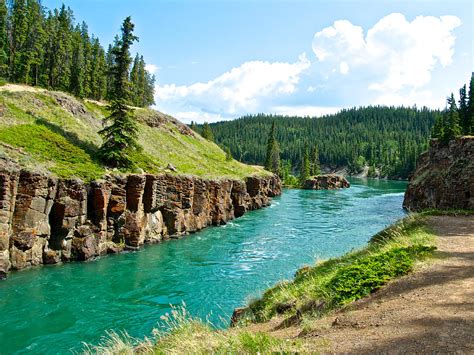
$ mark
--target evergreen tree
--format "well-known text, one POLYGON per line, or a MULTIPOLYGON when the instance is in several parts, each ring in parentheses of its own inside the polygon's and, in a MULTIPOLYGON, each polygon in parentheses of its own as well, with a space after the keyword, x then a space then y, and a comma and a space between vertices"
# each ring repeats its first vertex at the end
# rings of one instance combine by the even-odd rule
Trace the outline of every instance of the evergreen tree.
POLYGON ((192 121, 191 122, 190 127, 194 132, 198 132, 198 128, 197 127, 196 122, 192 121))
POLYGON ((267 142, 267 150, 265 164, 265 169, 274 173, 275 174, 279 175, 280 171, 280 154, 277 140, 276 139, 276 129, 275 122, 273 122, 267 142))
POLYGON ((461 134, 461 128, 459 124, 459 117, 458 110, 455 99, 453 93, 447 100, 449 108, 445 114, 446 116, 444 120, 444 130, 442 140, 446 143, 453 139, 461 134))
POLYGON ((0 0, 0 78, 8 78, 8 34, 7 28, 8 20, 8 11, 7 6, 5 0, 0 0))
POLYGON ((24 72, 24 66, 26 65, 24 56, 26 48, 26 42, 28 37, 27 8, 26 0, 13 0, 10 19, 10 32, 9 36, 10 40, 9 47, 9 54, 10 58, 9 63, 9 76, 11 81, 16 82, 20 80, 21 73, 24 72))
POLYGON ((214 141, 214 137, 213 132, 210 126, 206 121, 203 125, 202 130, 202 137, 210 141, 214 141))
POLYGON ((227 147, 225 147, 226 161, 232 161, 233 159, 232 154, 229 148, 227 147))
POLYGON ((464 134, 467 134, 474 135, 474 71, 471 75, 471 78, 469 88, 467 110, 468 114, 467 112, 466 128, 465 132, 469 131, 470 132, 464 134))
POLYGON ((73 93, 76 96, 81 98, 84 97, 84 91, 85 93, 84 84, 85 83, 84 79, 87 73, 85 71, 85 61, 84 44, 82 40, 82 35, 79 27, 77 27, 73 35, 72 43, 73 41, 72 65, 70 71, 71 72, 70 85, 69 91, 73 93))
POLYGON ((458 112, 460 125, 461 127, 461 133, 467 135, 470 133, 470 123, 468 105, 468 99, 466 89, 466 85, 464 85, 460 90, 459 107, 458 112))
POLYGON ((313 176, 319 175, 321 174, 319 156, 319 152, 317 147, 316 144, 313 148, 312 152, 311 150, 310 165, 310 174, 313 176))
POLYGON ((308 151, 308 147, 306 145, 301 162, 301 167, 299 179, 300 185, 303 186, 306 181, 310 178, 311 174, 310 163, 308 151))
POLYGON ((112 167, 127 168, 131 166, 131 161, 129 156, 132 151, 141 149, 137 141, 138 131, 138 127, 132 116, 127 104, 130 95, 129 68, 131 63, 130 50, 132 43, 139 39, 133 34, 134 26, 129 16, 124 21, 121 29, 122 35, 114 51, 115 63, 112 69, 114 77, 113 94, 111 103, 109 109, 111 113, 110 116, 104 119, 104 124, 108 125, 99 132, 104 141, 99 151, 99 154, 104 163, 112 167))

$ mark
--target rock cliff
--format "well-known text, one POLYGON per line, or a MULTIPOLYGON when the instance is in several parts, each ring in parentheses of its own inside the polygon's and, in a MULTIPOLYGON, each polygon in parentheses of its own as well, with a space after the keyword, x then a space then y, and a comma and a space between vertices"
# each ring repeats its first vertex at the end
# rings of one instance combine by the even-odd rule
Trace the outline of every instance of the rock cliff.
POLYGON ((403 207, 410 210, 416 211, 433 208, 440 209, 474 209, 474 137, 462 137, 451 141, 448 145, 444 145, 437 140, 431 140, 429 150, 418 157, 416 170, 410 181, 404 197, 403 207))
POLYGON ((303 189, 322 190, 330 190, 344 188, 350 188, 350 183, 343 176, 334 174, 326 174, 324 175, 319 175, 311 178, 305 181, 303 185, 303 189))
POLYGON ((9 269, 17 270, 40 264, 47 264, 77 260, 82 261, 109 253, 116 253, 126 249, 136 249, 147 243, 156 243, 164 239, 195 232, 210 225, 219 225, 242 215, 247 211, 268 206, 271 197, 281 194, 281 184, 278 177, 249 177, 244 181, 226 179, 218 180, 206 180, 202 178, 171 175, 149 175, 107 176, 103 179, 86 184, 79 180, 54 178, 50 176, 21 169, 13 163, 0 160, 0 278, 5 278, 9 269))

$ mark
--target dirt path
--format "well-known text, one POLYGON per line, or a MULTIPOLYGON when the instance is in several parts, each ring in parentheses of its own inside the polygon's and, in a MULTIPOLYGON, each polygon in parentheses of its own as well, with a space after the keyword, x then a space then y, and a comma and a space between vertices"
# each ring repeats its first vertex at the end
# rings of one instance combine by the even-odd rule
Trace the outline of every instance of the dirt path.
MULTIPOLYGON (((316 322, 309 334, 302 336, 309 349, 322 352, 353 353, 409 353, 444 352, 474 353, 474 217, 457 217, 438 216, 429 218, 429 223, 438 235, 438 254, 444 259, 426 266, 420 270, 392 283, 369 298, 357 302, 347 310, 326 317, 316 322)), ((289 328, 279 331, 271 331, 275 324, 271 322, 266 330, 283 337, 296 337, 302 328, 289 328)))

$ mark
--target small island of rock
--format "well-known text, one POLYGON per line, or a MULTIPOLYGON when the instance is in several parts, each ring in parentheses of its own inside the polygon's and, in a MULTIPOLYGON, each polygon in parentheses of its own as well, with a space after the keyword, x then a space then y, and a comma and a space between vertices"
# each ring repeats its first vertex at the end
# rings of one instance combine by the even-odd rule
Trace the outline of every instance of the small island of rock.
POLYGON ((350 184, 347 179, 340 175, 332 174, 323 174, 325 175, 320 175, 312 177, 306 181, 303 185, 303 189, 314 190, 331 190, 343 188, 349 188, 350 184))

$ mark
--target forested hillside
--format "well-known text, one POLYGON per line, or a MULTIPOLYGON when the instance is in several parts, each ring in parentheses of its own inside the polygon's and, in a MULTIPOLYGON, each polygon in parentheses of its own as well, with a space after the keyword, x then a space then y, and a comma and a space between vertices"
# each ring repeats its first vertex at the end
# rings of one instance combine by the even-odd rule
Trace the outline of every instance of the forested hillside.
MULTIPOLYGON (((40 0, 0 0, 0 77, 5 81, 43 87, 49 89, 68 92, 80 98, 84 97, 96 100, 111 99, 111 88, 113 81, 112 72, 121 38, 117 37, 105 52, 98 38, 89 33, 87 23, 76 23, 71 9, 63 5, 60 9, 49 10, 42 6, 40 0)), ((127 102, 133 106, 146 107, 153 104, 154 78, 146 69, 143 57, 136 53, 130 73, 130 94, 127 102)))
POLYGON ((348 167, 350 172, 357 173, 366 165, 371 166, 369 174, 375 174, 375 170, 379 170, 381 176, 406 178, 414 169, 416 158, 426 148, 432 127, 440 112, 424 108, 384 107, 383 106, 343 109, 339 113, 318 118, 304 117, 293 117, 261 114, 242 117, 236 120, 210 124, 217 143, 223 147, 228 147, 234 157, 244 162, 263 165, 266 157, 266 139, 274 122, 276 129, 276 138, 279 144, 283 166, 291 166, 292 172, 298 172, 305 150, 313 151, 316 145, 319 151, 319 159, 322 165, 331 168, 348 167))

